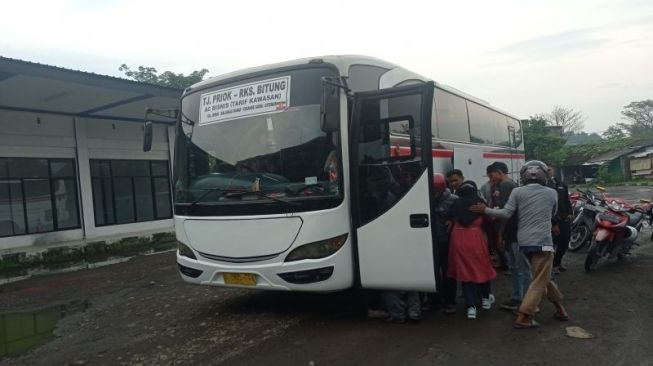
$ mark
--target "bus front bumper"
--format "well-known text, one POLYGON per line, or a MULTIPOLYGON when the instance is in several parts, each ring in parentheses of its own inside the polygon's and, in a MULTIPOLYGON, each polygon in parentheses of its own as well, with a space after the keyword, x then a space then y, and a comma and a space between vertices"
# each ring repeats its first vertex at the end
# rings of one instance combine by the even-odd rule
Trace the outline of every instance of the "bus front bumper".
POLYGON ((192 284, 269 290, 326 292, 343 290, 353 286, 353 267, 348 255, 349 249, 347 245, 336 253, 328 257, 320 259, 302 260, 291 262, 231 263, 211 261, 201 258, 196 260, 181 255, 177 251, 177 264, 180 275, 183 280, 192 284))

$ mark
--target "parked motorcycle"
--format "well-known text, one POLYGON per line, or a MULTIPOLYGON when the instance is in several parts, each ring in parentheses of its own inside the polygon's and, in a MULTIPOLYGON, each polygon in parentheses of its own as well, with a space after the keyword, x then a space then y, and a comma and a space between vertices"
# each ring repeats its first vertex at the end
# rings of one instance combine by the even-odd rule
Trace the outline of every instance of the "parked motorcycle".
POLYGON ((631 249, 635 242, 647 216, 650 222, 651 205, 649 202, 644 206, 628 206, 623 203, 612 201, 608 203, 604 201, 607 209, 597 213, 595 218, 596 226, 596 230, 589 250, 586 258, 584 267, 587 272, 593 271, 600 259, 605 258, 610 259, 617 258, 622 259, 625 255, 629 254, 631 249))
POLYGON ((578 198, 571 203, 574 210, 574 219, 571 226, 571 233, 569 247, 569 251, 574 252, 579 250, 591 241, 592 235, 596 227, 595 215, 605 209, 602 199, 598 197, 590 190, 584 191, 578 190, 578 198))
MULTIPOLYGON (((646 199, 640 199, 640 202, 642 205, 638 207, 640 211, 644 212, 644 219, 641 221, 647 223, 649 227, 653 227, 653 201, 646 199)), ((651 233, 650 240, 653 241, 653 230, 651 233)), ((637 230, 641 230, 641 228, 637 230)))

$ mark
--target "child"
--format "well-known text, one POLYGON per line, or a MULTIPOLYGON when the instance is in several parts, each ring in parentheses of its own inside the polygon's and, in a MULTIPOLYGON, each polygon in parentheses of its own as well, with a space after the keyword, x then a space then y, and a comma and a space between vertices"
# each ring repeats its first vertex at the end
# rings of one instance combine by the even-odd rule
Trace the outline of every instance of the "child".
POLYGON ((472 213, 469 209, 472 205, 483 202, 480 197, 475 183, 471 181, 465 181, 457 191, 458 198, 452 208, 452 217, 454 221, 454 226, 451 233, 450 243, 448 276, 462 283, 462 287, 467 309, 467 317, 475 320, 477 313, 476 306, 477 295, 480 290, 482 297, 482 307, 487 310, 491 308, 494 298, 490 291, 490 281, 496 277, 496 273, 492 266, 489 255, 486 236, 482 229, 483 218, 478 214, 472 213))

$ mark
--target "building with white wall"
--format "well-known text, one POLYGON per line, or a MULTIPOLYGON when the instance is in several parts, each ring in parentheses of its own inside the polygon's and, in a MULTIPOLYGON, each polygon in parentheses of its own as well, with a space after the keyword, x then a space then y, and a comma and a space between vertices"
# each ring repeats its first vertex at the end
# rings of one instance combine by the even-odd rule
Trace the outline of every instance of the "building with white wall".
POLYGON ((159 118, 154 124, 154 142, 149 153, 142 150, 143 121, 146 108, 174 108, 178 106, 181 90, 155 86, 123 79, 0 57, 0 255, 25 251, 38 251, 49 247, 154 233, 173 230, 170 176, 174 128, 169 121, 159 118))

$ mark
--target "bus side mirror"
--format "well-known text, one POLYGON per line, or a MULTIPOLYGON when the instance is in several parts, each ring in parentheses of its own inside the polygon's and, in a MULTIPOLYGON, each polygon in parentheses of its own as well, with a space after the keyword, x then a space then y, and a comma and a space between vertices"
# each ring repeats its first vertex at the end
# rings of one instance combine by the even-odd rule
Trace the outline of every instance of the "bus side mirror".
POLYGON ((328 133, 338 131, 340 119, 339 106, 339 88, 326 82, 322 82, 322 97, 320 107, 320 111, 321 131, 328 133))
POLYGON ((146 152, 150 151, 152 146, 153 132, 153 125, 151 121, 145 121, 143 129, 144 133, 143 138, 143 151, 146 152))

